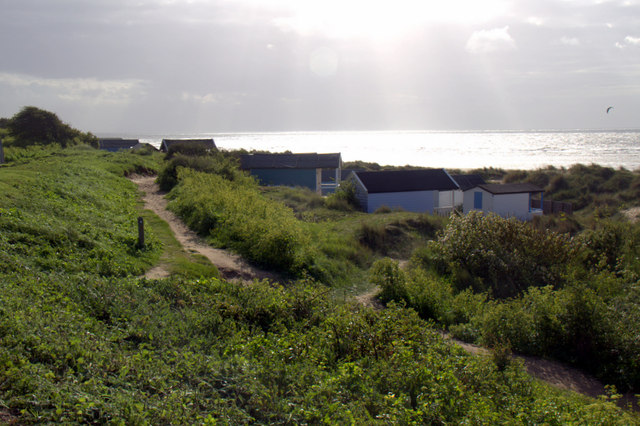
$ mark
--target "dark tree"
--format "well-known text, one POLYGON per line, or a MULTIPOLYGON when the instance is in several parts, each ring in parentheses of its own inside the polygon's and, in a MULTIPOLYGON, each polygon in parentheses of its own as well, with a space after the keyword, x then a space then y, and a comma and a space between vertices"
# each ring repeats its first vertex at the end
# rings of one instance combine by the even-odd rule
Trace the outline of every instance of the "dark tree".
POLYGON ((31 106, 27 106, 9 120, 8 127, 15 140, 14 144, 18 146, 59 144, 63 147, 80 143, 87 143, 93 145, 96 141, 94 136, 89 133, 83 133, 62 122, 54 113, 31 106))

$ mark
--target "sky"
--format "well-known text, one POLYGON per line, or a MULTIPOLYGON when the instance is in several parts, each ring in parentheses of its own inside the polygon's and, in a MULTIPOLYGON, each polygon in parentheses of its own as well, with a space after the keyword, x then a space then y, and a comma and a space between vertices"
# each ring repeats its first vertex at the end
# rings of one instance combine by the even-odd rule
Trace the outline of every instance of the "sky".
POLYGON ((67 124, 98 134, 366 130, 431 130, 640 129, 640 0, 317 0, 0 0, 0 117, 11 117, 29 104, 54 112, 67 124))

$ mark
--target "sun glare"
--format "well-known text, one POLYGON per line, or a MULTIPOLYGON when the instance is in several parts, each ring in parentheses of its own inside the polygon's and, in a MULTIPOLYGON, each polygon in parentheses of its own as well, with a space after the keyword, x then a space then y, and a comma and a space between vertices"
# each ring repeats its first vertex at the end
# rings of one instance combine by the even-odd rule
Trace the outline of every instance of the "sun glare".
POLYGON ((276 0, 275 4, 284 11, 283 16, 277 19, 276 23, 283 28, 306 34, 318 33, 336 38, 354 38, 358 37, 378 39, 386 39, 398 37, 431 23, 453 23, 462 25, 487 21, 506 12, 507 6, 505 0, 443 0, 439 1, 401 0, 390 2, 378 2, 367 0, 276 0))

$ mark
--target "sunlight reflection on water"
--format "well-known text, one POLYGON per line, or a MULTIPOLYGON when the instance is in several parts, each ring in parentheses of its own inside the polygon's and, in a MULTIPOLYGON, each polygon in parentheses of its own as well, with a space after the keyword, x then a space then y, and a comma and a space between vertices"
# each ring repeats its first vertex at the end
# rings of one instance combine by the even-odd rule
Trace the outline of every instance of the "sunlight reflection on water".
POLYGON ((344 161, 359 160, 387 165, 407 165, 466 169, 482 167, 494 167, 510 169, 534 169, 548 166, 567 167, 577 163, 586 164, 594 163, 606 166, 622 167, 632 170, 640 168, 640 131, 535 132, 398 132, 386 131, 382 132, 309 132, 263 133, 192 134, 156 136, 144 135, 138 136, 139 140, 159 146, 162 138, 213 137, 218 147, 228 149, 264 150, 274 152, 340 152, 344 161))

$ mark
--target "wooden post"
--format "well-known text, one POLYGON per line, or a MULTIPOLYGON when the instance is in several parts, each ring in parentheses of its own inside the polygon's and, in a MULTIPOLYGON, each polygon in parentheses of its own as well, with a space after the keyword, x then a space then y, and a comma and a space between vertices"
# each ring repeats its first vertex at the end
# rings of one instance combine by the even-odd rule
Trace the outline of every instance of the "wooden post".
POLYGON ((3 164, 5 161, 4 153, 3 148, 2 141, 0 138, 0 164, 3 164))
POLYGON ((144 248, 145 244, 144 237, 144 221, 142 217, 138 217, 138 248, 144 248))

